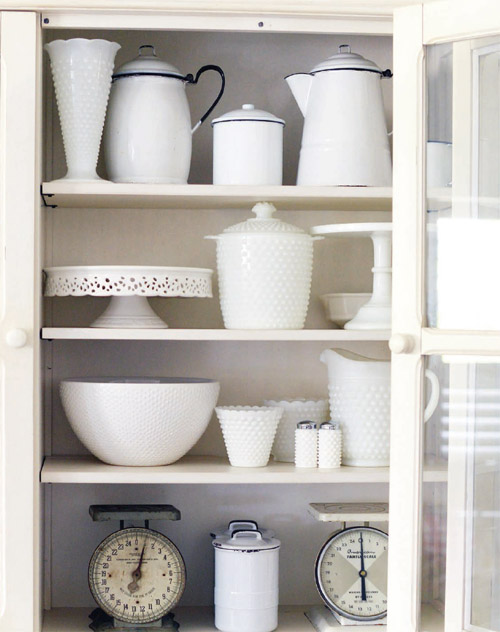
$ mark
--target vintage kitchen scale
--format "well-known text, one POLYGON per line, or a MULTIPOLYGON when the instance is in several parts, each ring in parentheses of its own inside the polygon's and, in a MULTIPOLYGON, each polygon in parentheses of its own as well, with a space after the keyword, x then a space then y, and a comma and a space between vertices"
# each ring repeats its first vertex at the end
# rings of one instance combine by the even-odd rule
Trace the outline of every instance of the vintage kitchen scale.
POLYGON ((92 621, 89 627, 96 632, 158 632, 175 631, 180 628, 171 611, 179 601, 185 588, 186 570, 182 555, 173 543, 161 533, 149 528, 149 520, 180 520, 181 513, 172 505, 93 505, 88 509, 93 521, 120 520, 120 529, 104 539, 95 550, 89 563, 88 576, 90 590, 98 606, 90 615, 92 621), (125 528, 125 521, 134 524, 144 521, 144 527, 130 526, 125 528))
POLYGON ((388 534, 369 525, 373 522, 387 522, 389 516, 387 503, 314 503, 309 506, 309 512, 320 522, 342 522, 342 528, 330 536, 320 550, 315 565, 315 578, 318 591, 326 606, 315 606, 305 614, 318 632, 332 632, 342 626, 369 626, 363 630, 380 630, 380 626, 386 624, 387 606, 387 572, 388 534), (357 523, 358 526, 347 527, 347 523, 357 523))

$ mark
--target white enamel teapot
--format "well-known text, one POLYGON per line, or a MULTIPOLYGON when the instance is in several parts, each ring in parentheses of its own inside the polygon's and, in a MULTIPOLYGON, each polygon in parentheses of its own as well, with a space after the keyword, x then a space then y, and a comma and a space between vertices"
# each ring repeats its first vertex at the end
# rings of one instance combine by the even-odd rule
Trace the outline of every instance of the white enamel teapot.
POLYGON ((225 79, 222 69, 215 65, 206 65, 199 69, 195 76, 191 74, 183 75, 176 67, 157 58, 153 45, 144 45, 139 48, 139 56, 123 65, 114 73, 104 135, 104 154, 108 177, 116 182, 186 184, 191 160, 192 135, 215 108, 224 91, 225 79), (210 107, 193 128, 185 89, 186 84, 196 84, 202 74, 210 69, 221 76, 221 86, 217 97, 210 107))
POLYGON ((348 45, 341 45, 338 53, 316 66, 308 73, 289 74, 286 79, 305 119, 304 124, 297 181, 297 185, 380 186, 390 186, 392 182, 391 159, 380 82, 381 78, 393 76, 390 70, 383 71, 374 63, 357 54, 351 53, 348 45))

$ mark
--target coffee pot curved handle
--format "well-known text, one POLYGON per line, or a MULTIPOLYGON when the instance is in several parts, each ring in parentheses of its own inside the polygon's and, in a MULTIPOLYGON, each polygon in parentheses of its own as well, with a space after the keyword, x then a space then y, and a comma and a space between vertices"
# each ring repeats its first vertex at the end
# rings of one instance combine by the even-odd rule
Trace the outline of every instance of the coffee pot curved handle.
POLYGON ((439 402, 440 393, 440 389, 439 380, 435 373, 429 369, 425 369, 425 377, 430 381, 431 387, 431 392, 430 397, 425 409, 424 414, 424 422, 427 422, 435 411, 439 402))
POLYGON ((217 105, 223 95, 225 87, 225 76, 223 71, 218 65, 205 65, 199 69, 194 77, 190 74, 186 75, 185 80, 187 83, 196 84, 203 73, 209 70, 219 73, 221 80, 221 86, 218 94, 215 100, 209 108, 192 129, 192 134, 196 131, 211 113, 217 105))

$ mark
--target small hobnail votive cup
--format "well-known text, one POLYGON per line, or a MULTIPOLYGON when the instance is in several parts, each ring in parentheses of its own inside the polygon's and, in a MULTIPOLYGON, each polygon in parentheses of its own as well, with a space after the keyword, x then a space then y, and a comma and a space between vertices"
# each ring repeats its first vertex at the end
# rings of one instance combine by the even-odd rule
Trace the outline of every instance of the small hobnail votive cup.
POLYGON ((222 406, 215 409, 221 427, 226 448, 231 466, 239 467, 263 467, 268 464, 273 443, 279 422, 284 410, 276 407, 242 406, 222 406))

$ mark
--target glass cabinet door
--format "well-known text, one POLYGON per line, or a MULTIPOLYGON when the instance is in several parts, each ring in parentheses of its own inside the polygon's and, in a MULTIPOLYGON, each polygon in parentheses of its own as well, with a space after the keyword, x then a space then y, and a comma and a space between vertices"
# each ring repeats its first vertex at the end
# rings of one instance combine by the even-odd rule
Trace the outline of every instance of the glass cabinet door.
POLYGON ((500 272, 500 4, 484 0, 440 0, 395 11, 395 61, 394 220, 394 290, 393 294, 391 463, 388 632, 500 632, 500 283, 496 282, 500 272), (429 421, 423 421, 426 401, 434 396, 424 379, 429 370, 439 379, 439 404, 429 421))

